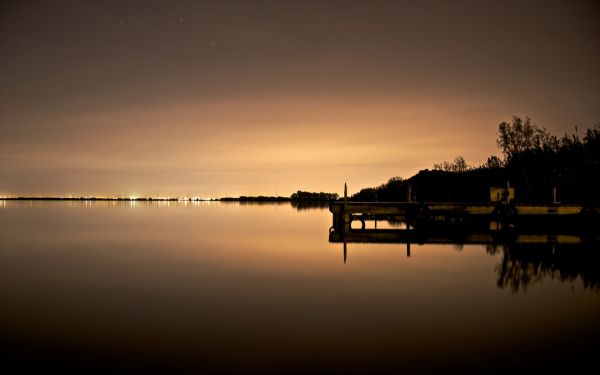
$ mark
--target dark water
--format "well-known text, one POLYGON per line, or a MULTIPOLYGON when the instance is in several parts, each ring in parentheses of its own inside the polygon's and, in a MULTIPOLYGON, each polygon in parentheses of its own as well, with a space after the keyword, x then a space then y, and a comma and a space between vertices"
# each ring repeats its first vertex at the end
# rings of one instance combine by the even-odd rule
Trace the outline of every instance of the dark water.
POLYGON ((381 372, 460 372, 570 370, 591 366, 597 368, 598 339, 600 331, 600 301, 597 256, 571 259, 564 270, 558 257, 538 262, 531 253, 524 258, 508 258, 504 252, 473 245, 412 245, 410 258, 403 244, 348 244, 348 263, 343 263, 342 244, 328 243, 329 211, 318 209, 297 210, 288 205, 240 205, 233 203, 0 202, 0 323, 3 366, 23 371, 35 368, 85 371, 227 372, 231 371, 372 373, 381 372), (516 270, 509 276, 503 274, 507 261, 516 270))

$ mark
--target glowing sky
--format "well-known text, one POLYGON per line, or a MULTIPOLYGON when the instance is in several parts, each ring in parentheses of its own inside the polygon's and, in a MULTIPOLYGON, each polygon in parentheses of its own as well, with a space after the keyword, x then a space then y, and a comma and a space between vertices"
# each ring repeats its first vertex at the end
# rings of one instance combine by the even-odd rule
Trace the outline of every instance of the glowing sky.
POLYGON ((472 164, 479 164, 498 151, 494 143, 497 124, 516 115, 527 116, 557 133, 590 127, 600 120, 600 6, 595 1, 418 1, 350 1, 96 1, 0 2, 0 195, 148 195, 229 196, 245 194, 288 195, 297 190, 342 192, 345 180, 351 192, 398 175, 405 177, 461 154, 472 164))

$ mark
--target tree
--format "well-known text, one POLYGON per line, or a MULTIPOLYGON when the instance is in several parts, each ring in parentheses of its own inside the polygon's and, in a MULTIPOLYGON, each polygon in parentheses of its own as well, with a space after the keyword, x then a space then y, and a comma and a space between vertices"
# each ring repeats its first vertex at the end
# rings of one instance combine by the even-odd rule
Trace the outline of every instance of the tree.
POLYGON ((505 165, 504 164, 501 159, 497 156, 493 155, 487 158, 487 160, 483 167, 485 168, 492 169, 496 169, 501 168, 505 165))
POLYGON ((497 144, 502 150, 506 162, 510 161, 517 155, 530 151, 541 151, 543 150, 554 151, 558 148, 559 142, 556 136, 550 134, 545 127, 539 127, 531 122, 530 118, 526 117, 524 121, 519 116, 513 116, 512 123, 503 122, 499 124, 497 144))
POLYGON ((337 200, 339 197, 337 193, 314 192, 300 191, 300 190, 290 196, 290 200, 295 201, 322 201, 324 202, 337 200))
POLYGON ((466 171, 471 168, 463 157, 459 155, 454 160, 454 162, 445 161, 441 163, 437 163, 433 165, 434 170, 441 170, 449 172, 462 172, 466 171))
POLYGON ((454 161, 454 167, 456 172, 462 172, 466 171, 469 167, 469 166, 463 156, 457 156, 454 161))

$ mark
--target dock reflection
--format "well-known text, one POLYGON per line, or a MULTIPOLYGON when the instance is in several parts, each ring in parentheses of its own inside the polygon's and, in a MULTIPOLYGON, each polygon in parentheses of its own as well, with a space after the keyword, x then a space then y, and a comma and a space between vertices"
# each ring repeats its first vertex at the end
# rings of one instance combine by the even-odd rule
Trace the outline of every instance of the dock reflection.
POLYGON ((414 226, 402 221, 388 220, 387 223, 399 226, 404 229, 377 229, 377 224, 372 228, 363 227, 356 229, 350 227, 330 229, 329 242, 342 244, 344 264, 348 259, 348 244, 355 243, 405 244, 407 258, 411 256, 411 244, 452 244, 460 247, 464 245, 481 245, 490 256, 501 256, 496 268, 498 289, 509 289, 515 293, 527 290, 527 287, 541 282, 546 279, 570 283, 581 278, 584 288, 600 292, 600 232, 594 222, 589 225, 568 225, 564 223, 547 223, 543 225, 533 222, 529 224, 522 223, 518 226, 504 227, 495 222, 483 221, 478 223, 436 224, 414 226))
POLYGON ((578 279, 582 281, 584 288, 600 292, 600 248, 597 244, 579 243, 577 244, 561 244, 557 245, 507 244, 500 246, 491 245, 486 247, 487 253, 494 255, 501 251, 501 261, 496 265, 497 285, 499 289, 509 289, 514 293, 521 291, 526 291, 529 286, 540 284, 546 279, 564 282, 573 282, 578 279))

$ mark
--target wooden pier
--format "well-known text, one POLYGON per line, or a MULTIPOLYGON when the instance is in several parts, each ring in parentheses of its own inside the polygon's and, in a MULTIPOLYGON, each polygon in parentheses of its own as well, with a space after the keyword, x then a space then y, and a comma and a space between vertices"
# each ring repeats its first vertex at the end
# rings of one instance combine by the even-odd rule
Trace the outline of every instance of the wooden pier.
POLYGON ((585 209, 582 205, 568 204, 556 204, 550 205, 530 204, 494 203, 476 203, 414 202, 332 202, 329 208, 333 215, 333 223, 332 228, 337 231, 346 231, 350 229, 353 221, 359 221, 363 230, 366 222, 372 220, 382 220, 393 218, 406 222, 410 226, 438 223, 477 222, 487 221, 487 222, 504 224, 505 227, 521 222, 526 222, 532 219, 539 221, 574 219, 579 221, 598 216, 598 209, 585 209))
POLYGON ((600 211, 596 208, 587 208, 581 205, 556 204, 552 205, 516 204, 499 202, 475 204, 469 203, 403 202, 346 202, 331 202, 329 208, 333 216, 333 224, 329 232, 329 241, 335 243, 343 243, 344 263, 347 255, 347 243, 397 243, 406 244, 406 252, 409 257, 411 244, 466 244, 538 247, 554 246, 580 246, 597 248, 600 244, 600 211), (389 222, 399 225, 398 229, 377 229, 377 221, 389 222))
POLYGON ((552 252, 562 247, 591 249, 596 252, 600 247, 600 207, 557 203, 555 198, 553 204, 538 204, 516 203, 505 194, 505 200, 493 199, 487 203, 431 202, 349 202, 347 196, 347 186, 344 185, 344 200, 330 203, 329 208, 333 216, 333 221, 329 231, 329 241, 335 243, 343 243, 343 259, 346 264, 348 243, 399 243, 406 244, 406 254, 410 258, 411 244, 452 244, 461 246, 467 244, 491 246, 501 246, 505 249, 525 247, 529 250, 537 247, 544 249, 550 248, 552 252), (387 229, 377 228, 377 221, 386 221, 399 228, 387 229), (360 222, 360 228, 353 228, 353 222, 360 222), (373 222, 374 226, 367 228, 368 222, 373 222))

